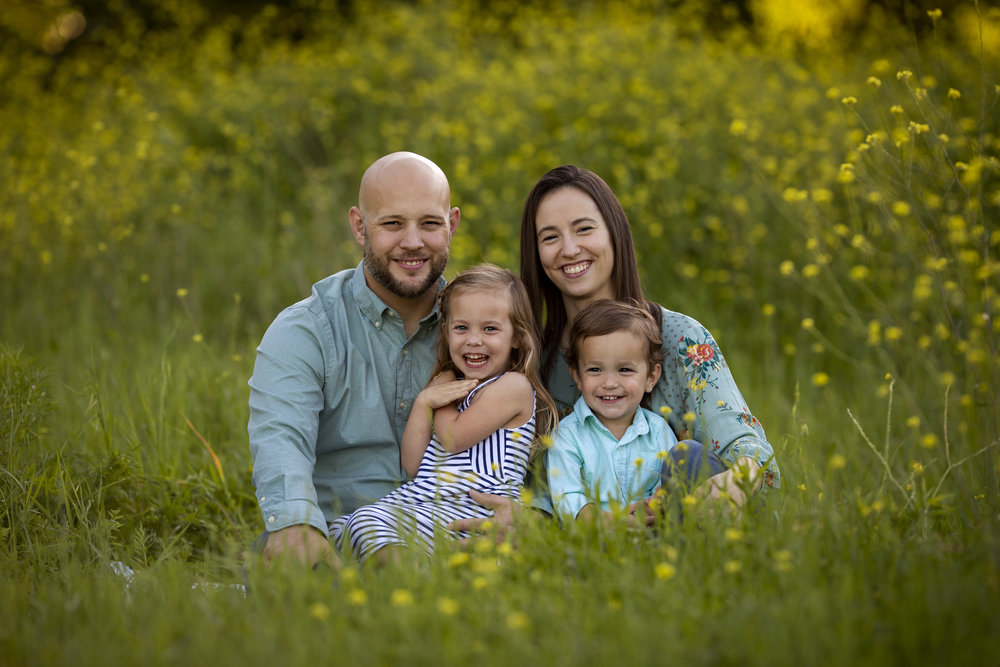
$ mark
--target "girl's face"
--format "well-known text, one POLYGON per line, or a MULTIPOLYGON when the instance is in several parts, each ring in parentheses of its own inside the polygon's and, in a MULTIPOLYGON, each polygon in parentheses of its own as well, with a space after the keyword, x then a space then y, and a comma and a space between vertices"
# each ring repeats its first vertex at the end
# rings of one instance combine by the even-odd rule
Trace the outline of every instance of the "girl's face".
POLYGON ((578 363, 570 371, 586 402, 592 411, 616 438, 620 439, 632 421, 644 395, 651 390, 659 378, 662 367, 658 364, 650 368, 647 360, 648 344, 634 332, 625 330, 599 336, 586 337, 579 344, 578 363))
POLYGON ((487 379, 509 370, 512 349, 514 345, 514 327, 510 318, 510 308, 507 295, 484 290, 472 290, 455 295, 452 300, 445 333, 450 356, 459 374, 468 379, 487 379))
POLYGON ((591 197, 577 188, 566 186, 550 192, 541 201, 536 214, 535 227, 540 262, 545 273, 560 291, 568 305, 573 301, 579 307, 594 299, 616 297, 611 277, 614 266, 614 256, 610 234, 606 222, 591 197))

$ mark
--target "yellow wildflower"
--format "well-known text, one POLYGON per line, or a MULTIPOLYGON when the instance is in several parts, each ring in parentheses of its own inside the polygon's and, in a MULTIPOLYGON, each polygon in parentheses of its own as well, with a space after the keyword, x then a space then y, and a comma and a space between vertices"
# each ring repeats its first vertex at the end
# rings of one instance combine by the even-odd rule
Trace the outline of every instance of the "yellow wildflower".
POLYGON ((527 628, 530 623, 530 618, 526 613, 519 611, 515 611, 508 614, 506 618, 506 624, 509 629, 514 630, 521 630, 527 628))
POLYGON ((395 589, 390 596, 390 602, 395 607, 406 607, 411 606, 414 602, 414 598, 411 592, 405 589, 395 589))
POLYGON ((459 603, 454 599, 446 597, 443 597, 438 600, 438 609, 441 614, 448 616, 453 616, 459 611, 459 603))
POLYGON ((668 580, 674 577, 676 573, 676 568, 673 564, 666 562, 661 562, 655 566, 655 574, 658 579, 668 580))

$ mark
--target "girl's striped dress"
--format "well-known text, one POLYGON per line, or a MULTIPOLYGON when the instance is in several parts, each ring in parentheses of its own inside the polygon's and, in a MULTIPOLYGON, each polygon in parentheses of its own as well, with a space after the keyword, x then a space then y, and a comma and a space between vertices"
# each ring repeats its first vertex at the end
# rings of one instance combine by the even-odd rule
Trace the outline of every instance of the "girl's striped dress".
MULTIPOLYGON (((380 548, 390 545, 420 546, 429 554, 433 553, 434 536, 437 531, 457 539, 469 536, 466 532, 448 531, 444 526, 453 520, 465 518, 489 518, 491 511, 472 500, 468 492, 472 490, 519 499, 535 431, 535 407, 533 403, 532 414, 526 424, 510 429, 502 428, 465 451, 453 454, 445 451, 434 433, 414 478, 373 504, 360 507, 351 514, 340 517, 330 524, 331 534, 338 549, 342 549, 348 539, 355 555, 362 561, 380 548)), ((459 413, 466 409, 477 392, 503 375, 485 381, 476 386, 458 407, 459 413)))

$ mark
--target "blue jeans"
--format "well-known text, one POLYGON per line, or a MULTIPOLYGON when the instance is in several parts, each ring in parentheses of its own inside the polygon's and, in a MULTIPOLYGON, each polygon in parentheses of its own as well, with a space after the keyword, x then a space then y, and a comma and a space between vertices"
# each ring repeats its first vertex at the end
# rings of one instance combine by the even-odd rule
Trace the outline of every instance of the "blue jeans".
POLYGON ((670 456, 665 460, 661 469, 661 484, 668 493, 680 487, 690 491, 707 479, 728 469, 727 464, 714 452, 707 449, 699 442, 692 440, 682 440, 669 451, 670 456))

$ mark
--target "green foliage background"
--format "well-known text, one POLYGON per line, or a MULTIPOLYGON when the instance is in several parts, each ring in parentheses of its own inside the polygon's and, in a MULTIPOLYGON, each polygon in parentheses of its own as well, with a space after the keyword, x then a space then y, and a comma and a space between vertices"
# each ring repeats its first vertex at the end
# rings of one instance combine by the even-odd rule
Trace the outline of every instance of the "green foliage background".
POLYGON ((354 662, 512 660, 603 662, 612 657, 720 662, 788 656, 788 662, 923 662, 995 651, 998 593, 998 251, 997 11, 974 3, 952 3, 943 16, 909 4, 906 27, 872 4, 865 19, 821 41, 743 21, 736 8, 690 2, 483 3, 460 1, 377 4, 308 1, 220 18, 192 1, 113 3, 60 56, 45 55, 17 39, 0 41, 0 377, 3 568, 0 644, 20 663, 67 661, 71 648, 95 663, 112 644, 122 660, 312 658, 333 642, 354 662), (572 162, 601 173, 619 195, 632 222, 647 296, 704 322, 719 340, 739 382, 775 447, 785 484, 756 515, 677 525, 651 540, 528 527, 517 552, 484 552, 387 572, 286 578, 250 597, 187 591, 191 581, 239 582, 240 554, 259 528, 246 448, 246 388, 256 343, 278 310, 307 294, 311 283, 361 258, 345 218, 364 167, 385 152, 403 149, 426 154, 445 169, 462 216, 447 274, 484 260, 516 268, 520 205, 536 179, 553 166, 572 162), (120 560, 141 571, 131 595, 107 568, 120 560), (279 603, 290 631, 259 630, 279 603), (107 629, 75 611, 93 604, 107 610, 107 629), (231 655, 212 643, 217 634, 233 645, 254 640, 231 655), (125 640, 141 622, 150 629, 144 645, 125 640), (982 42, 962 32, 963 16, 975 18, 982 42), (833 616, 829 639, 813 633, 833 616))

